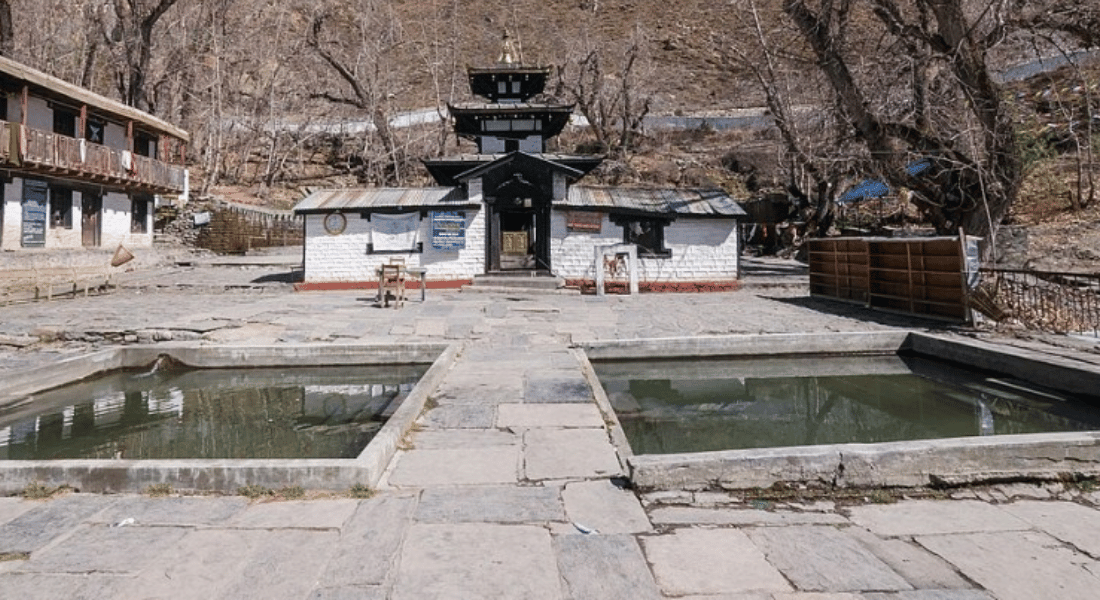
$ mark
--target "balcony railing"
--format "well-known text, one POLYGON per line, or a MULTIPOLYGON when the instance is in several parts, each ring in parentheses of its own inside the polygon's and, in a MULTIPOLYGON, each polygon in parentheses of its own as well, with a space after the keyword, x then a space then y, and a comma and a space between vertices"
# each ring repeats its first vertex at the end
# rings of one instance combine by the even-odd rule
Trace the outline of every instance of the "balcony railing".
POLYGON ((114 184, 144 192, 174 194, 183 193, 185 185, 185 169, 154 159, 63 135, 27 127, 17 123, 0 121, 0 162, 18 165, 25 169, 68 176, 77 179, 114 184))

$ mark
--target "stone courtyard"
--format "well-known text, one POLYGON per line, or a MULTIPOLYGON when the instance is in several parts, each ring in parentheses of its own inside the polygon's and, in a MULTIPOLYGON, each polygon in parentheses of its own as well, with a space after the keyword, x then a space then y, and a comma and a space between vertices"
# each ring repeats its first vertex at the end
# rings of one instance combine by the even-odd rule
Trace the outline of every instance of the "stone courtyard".
POLYGON ((768 333, 933 330, 946 335, 971 336, 1094 364, 1100 363, 1100 339, 997 336, 808 298, 803 270, 793 261, 749 261, 741 291, 698 295, 589 296, 431 290, 422 304, 417 294, 400 310, 376 308, 370 291, 294 293, 285 276, 293 258, 165 267, 127 274, 109 295, 4 306, 0 334, 0 372, 38 366, 110 345, 185 342, 218 345, 448 341, 464 347, 370 499, 320 493, 293 500, 253 500, 240 496, 64 493, 50 499, 0 498, 0 598, 514 598, 518 599, 679 598, 722 600, 883 600, 1095 598, 1100 579, 1100 493, 1088 484, 1021 483, 948 490, 871 490, 836 495, 758 494, 670 491, 637 494, 629 489, 600 412, 580 372, 574 346, 585 341, 768 333))

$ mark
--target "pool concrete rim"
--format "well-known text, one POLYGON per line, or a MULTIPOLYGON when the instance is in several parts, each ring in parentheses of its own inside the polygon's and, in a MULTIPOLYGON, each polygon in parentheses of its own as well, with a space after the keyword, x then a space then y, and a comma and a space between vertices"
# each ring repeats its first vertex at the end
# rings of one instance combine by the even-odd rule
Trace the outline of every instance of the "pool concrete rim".
POLYGON ((635 455, 590 361, 623 360, 889 354, 904 352, 937 357, 987 371, 1009 374, 1046 387, 1077 395, 1095 395, 1100 386, 1100 368, 1094 365, 1017 348, 1009 352, 994 344, 915 331, 889 331, 864 333, 772 334, 586 342, 577 344, 583 367, 620 457, 635 488, 643 492, 680 490, 695 491, 727 491, 777 487, 873 488, 884 487, 939 487, 1019 480, 1061 480, 1100 476, 1100 431, 933 439, 871 444, 840 444, 657 455, 635 455))
POLYGON ((15 405, 32 394, 121 369, 150 367, 164 355, 183 365, 198 368, 366 366, 393 364, 431 364, 400 406, 355 459, 203 459, 113 460, 82 459, 21 461, 0 459, 0 496, 14 494, 33 482, 51 486, 67 485, 81 491, 101 493, 140 492, 152 485, 167 484, 179 491, 235 493, 240 486, 257 485, 274 489, 287 486, 300 486, 306 489, 337 491, 359 484, 375 488, 404 438, 460 352, 462 343, 356 344, 293 344, 262 346, 215 346, 181 343, 150 346, 127 346, 103 350, 10 374, 11 384, 0 398, 0 408, 15 405))

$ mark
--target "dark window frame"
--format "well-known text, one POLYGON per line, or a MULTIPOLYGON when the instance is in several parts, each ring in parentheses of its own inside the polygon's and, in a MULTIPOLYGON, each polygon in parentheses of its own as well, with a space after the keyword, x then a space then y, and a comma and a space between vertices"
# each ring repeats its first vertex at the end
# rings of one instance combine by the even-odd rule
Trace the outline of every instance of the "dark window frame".
POLYGON ((639 258, 672 258, 672 251, 665 246, 665 228, 671 224, 672 220, 665 218, 630 215, 611 215, 611 221, 623 228, 623 243, 637 245, 639 258), (644 228, 639 232, 639 227, 644 228))
POLYGON ((130 233, 144 234, 149 233, 148 223, 152 199, 145 196, 136 196, 131 198, 131 224, 130 233))
POLYGON ((50 228, 73 229, 73 189, 61 186, 49 185, 48 192, 50 215, 50 228))
POLYGON ((97 117, 89 116, 85 124, 84 138, 89 142, 104 145, 106 144, 106 134, 107 122, 97 117), (98 127, 98 136, 93 134, 98 127))

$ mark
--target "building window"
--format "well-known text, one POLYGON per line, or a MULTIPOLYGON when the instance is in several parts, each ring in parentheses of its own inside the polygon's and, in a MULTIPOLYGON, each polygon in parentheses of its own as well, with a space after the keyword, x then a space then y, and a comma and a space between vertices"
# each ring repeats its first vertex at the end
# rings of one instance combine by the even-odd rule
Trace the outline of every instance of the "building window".
POLYGON ((59 107, 55 107, 53 113, 53 132, 62 135, 76 138, 76 125, 78 118, 77 114, 59 107))
POLYGON ((105 122, 90 118, 86 120, 85 131, 85 139, 89 142, 102 145, 105 143, 105 129, 106 127, 105 122))
POLYGON ((638 256, 649 258, 668 258, 672 255, 671 250, 666 249, 664 245, 664 229, 670 222, 666 220, 640 217, 612 217, 613 222, 623 227, 623 243, 634 244, 638 247, 638 256))
POLYGON ((139 155, 152 158, 156 158, 156 145, 155 140, 151 135, 141 132, 136 132, 134 135, 134 152, 139 155))
POLYGON ((147 223, 148 219, 150 202, 148 198, 143 197, 139 197, 132 200, 131 205, 131 233, 148 233, 148 228, 147 223))
POLYGON ((65 188, 50 186, 49 190, 49 194, 51 221, 51 227, 55 228, 72 229, 73 225, 72 215, 73 213, 73 201, 72 190, 65 188))

